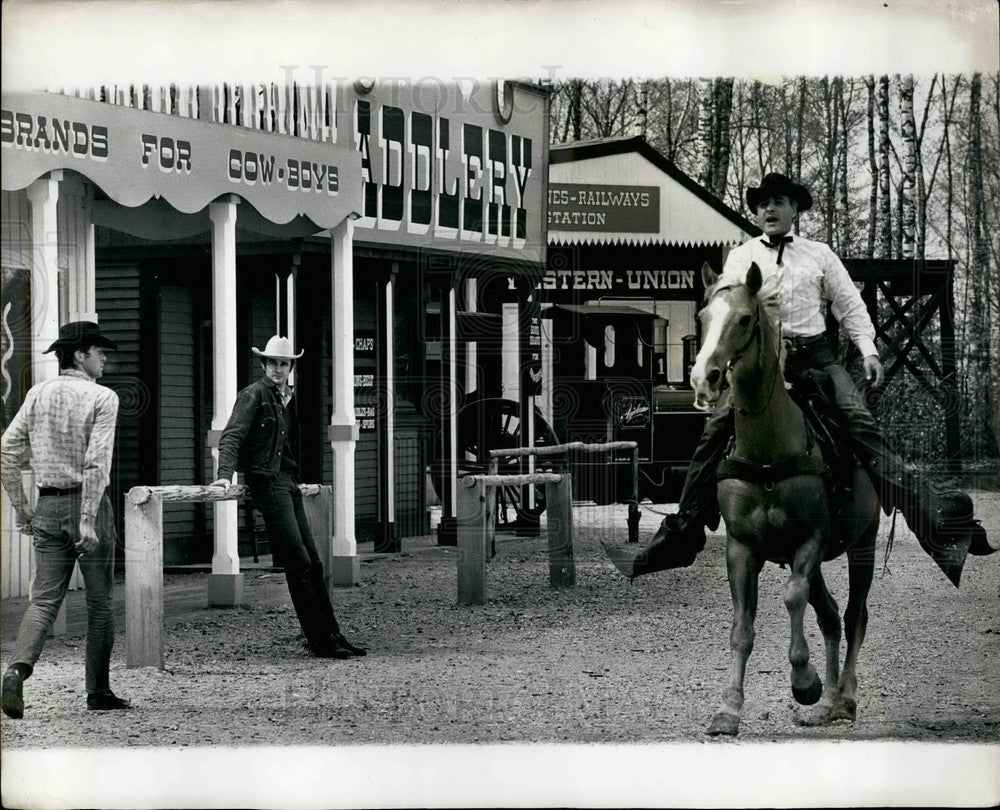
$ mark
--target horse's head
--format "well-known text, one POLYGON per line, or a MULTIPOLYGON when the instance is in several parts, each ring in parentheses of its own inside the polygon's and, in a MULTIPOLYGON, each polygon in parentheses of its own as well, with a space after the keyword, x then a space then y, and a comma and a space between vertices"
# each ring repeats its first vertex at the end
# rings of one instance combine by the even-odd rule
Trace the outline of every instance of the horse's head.
MULTIPOLYGON (((743 284, 718 281, 719 277, 706 263, 701 270, 706 290, 706 304, 698 315, 702 327, 703 341, 691 373, 691 384, 695 392, 695 406, 701 410, 711 410, 717 403, 727 384, 727 372, 761 336, 762 320, 762 309, 776 303, 776 297, 769 292, 761 293, 763 282, 761 271, 756 263, 751 264, 743 284)), ((774 314, 769 310, 763 317, 765 321, 774 314)))

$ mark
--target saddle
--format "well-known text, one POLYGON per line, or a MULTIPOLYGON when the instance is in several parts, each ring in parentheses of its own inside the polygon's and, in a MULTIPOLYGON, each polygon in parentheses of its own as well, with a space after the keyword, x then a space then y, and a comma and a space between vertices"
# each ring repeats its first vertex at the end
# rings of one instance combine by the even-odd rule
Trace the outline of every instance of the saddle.
POLYGON ((849 432, 841 420, 835 401, 832 382, 828 373, 818 369, 810 368, 793 374, 789 394, 802 411, 805 418, 808 441, 806 453, 779 464, 768 467, 762 467, 732 456, 732 439, 724 457, 719 463, 717 478, 739 478, 767 486, 794 475, 820 475, 826 482, 830 496, 836 500, 850 493, 853 486, 854 472, 859 463, 850 448, 851 444, 849 432), (823 460, 822 464, 813 458, 811 450, 818 446, 823 460))
POLYGON ((822 456, 829 469, 829 485, 833 496, 839 492, 850 492, 853 485, 854 473, 859 463, 851 448, 853 444, 849 431, 843 421, 835 401, 835 394, 830 374, 820 369, 810 368, 793 375, 790 395, 802 411, 805 418, 810 448, 815 444, 819 447, 822 456))

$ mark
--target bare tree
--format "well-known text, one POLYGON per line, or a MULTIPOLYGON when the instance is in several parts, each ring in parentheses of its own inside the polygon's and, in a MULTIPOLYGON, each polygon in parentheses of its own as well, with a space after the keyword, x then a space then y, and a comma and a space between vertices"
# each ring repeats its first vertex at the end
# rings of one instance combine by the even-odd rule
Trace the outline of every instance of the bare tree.
POLYGON ((913 76, 908 74, 901 77, 899 81, 899 96, 903 152, 903 171, 901 183, 901 203, 902 209, 901 230, 902 258, 913 258, 916 226, 915 214, 916 154, 917 150, 913 95, 913 76))
POLYGON ((874 77, 870 75, 865 78, 865 83, 867 90, 867 138, 870 182, 869 197, 869 221, 867 251, 867 257, 872 258, 875 254, 876 228, 879 178, 878 166, 876 159, 875 118, 875 84, 874 77))
POLYGON ((629 134, 639 123, 633 80, 602 80, 585 84, 582 93, 582 107, 587 119, 587 126, 595 138, 604 138, 629 134))
MULTIPOLYGON (((972 249, 968 280, 972 295, 971 310, 968 314, 969 322, 967 347, 970 373, 977 380, 989 380, 993 373, 991 361, 989 310, 987 286, 990 269, 984 190, 983 148, 981 114, 982 75, 976 72, 971 78, 969 101, 969 176, 970 226, 972 249)), ((966 400, 972 407, 971 422, 975 443, 982 447, 984 435, 994 439, 992 427, 992 385, 983 385, 979 396, 966 400)))
POLYGON ((880 202, 880 208, 878 224, 878 256, 884 258, 892 258, 891 241, 892 227, 890 190, 891 186, 890 176, 889 101, 889 79, 887 75, 883 75, 879 78, 878 93, 879 127, 879 172, 878 179, 880 202))

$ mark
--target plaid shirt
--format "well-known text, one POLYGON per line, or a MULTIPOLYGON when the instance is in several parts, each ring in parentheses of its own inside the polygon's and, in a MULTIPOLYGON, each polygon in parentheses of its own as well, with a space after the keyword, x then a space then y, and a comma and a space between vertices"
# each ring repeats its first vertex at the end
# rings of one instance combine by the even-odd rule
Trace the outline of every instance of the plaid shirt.
POLYGON ((778 250, 759 238, 753 239, 732 250, 727 258, 723 272, 723 277, 742 283, 752 262, 757 263, 764 277, 777 273, 780 290, 779 310, 784 335, 791 337, 811 337, 825 332, 825 302, 830 301, 833 314, 864 357, 878 354, 874 341, 875 331, 866 307, 857 288, 840 260, 828 245, 795 235, 783 248, 781 266, 776 265, 778 250))
POLYGON ((82 485, 81 513, 96 516, 99 504, 109 481, 119 400, 116 392, 98 384, 82 371, 71 369, 61 371, 60 376, 34 385, 27 393, 24 403, 2 436, 0 477, 14 507, 21 511, 25 502, 21 478, 21 469, 34 468, 37 487, 67 488, 82 485))

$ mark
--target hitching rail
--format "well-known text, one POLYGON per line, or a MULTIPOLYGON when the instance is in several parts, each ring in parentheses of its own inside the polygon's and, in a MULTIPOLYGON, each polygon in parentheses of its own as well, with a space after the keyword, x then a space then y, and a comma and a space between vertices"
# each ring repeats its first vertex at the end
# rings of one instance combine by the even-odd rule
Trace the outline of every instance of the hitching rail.
POLYGON ((462 604, 484 604, 486 592, 486 570, 487 550, 492 547, 495 521, 494 487, 530 484, 545 484, 546 500, 550 586, 567 587, 575 585, 575 568, 573 555, 572 480, 569 473, 535 473, 523 475, 471 475, 462 477, 459 482, 457 504, 457 558, 458 602, 462 604))
MULTIPOLYGON (((231 486, 226 492, 217 487, 195 485, 179 486, 135 486, 127 494, 125 503, 126 633, 127 667, 153 666, 164 669, 163 648, 163 557, 162 506, 165 501, 184 502, 210 502, 238 500, 247 493, 244 485, 231 486)), ((299 487, 304 497, 304 507, 322 559, 327 560, 332 527, 332 487, 324 485, 304 484, 299 487)))
MULTIPOLYGON (((638 529, 640 517, 638 505, 638 477, 639 465, 638 444, 633 441, 616 441, 600 443, 586 443, 578 441, 568 443, 538 447, 525 447, 505 449, 495 449, 490 451, 490 457, 494 460, 504 457, 549 456, 564 456, 571 452, 579 452, 592 453, 626 449, 631 450, 631 489, 627 521, 629 543, 638 543, 638 529)), ((495 472, 495 467, 491 465, 491 472, 495 472)), ((512 484, 519 484, 522 482, 508 482, 512 484)))

